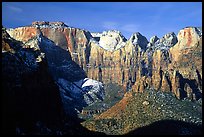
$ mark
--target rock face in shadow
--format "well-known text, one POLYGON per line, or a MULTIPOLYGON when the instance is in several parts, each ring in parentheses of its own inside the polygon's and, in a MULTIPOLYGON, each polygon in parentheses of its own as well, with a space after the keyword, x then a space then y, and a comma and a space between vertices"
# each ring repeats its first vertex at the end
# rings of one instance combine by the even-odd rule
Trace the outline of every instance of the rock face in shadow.
MULTIPOLYGON (((36 58, 41 54, 31 49, 22 49, 22 43, 13 39, 12 40, 8 34, 2 37, 3 42, 11 47, 12 50, 8 50, 2 53, 2 86, 3 108, 2 106, 3 114, 3 133, 8 134, 15 134, 16 127, 24 127, 26 131, 24 132, 32 132, 33 127, 38 120, 45 123, 51 127, 54 126, 58 126, 61 124, 63 116, 63 110, 60 95, 57 86, 51 76, 48 72, 47 67, 47 63, 44 59, 39 63, 36 62, 36 58)), ((7 32, 2 32, 3 34, 7 32)))
POLYGON ((161 120, 163 121, 158 121, 151 124, 147 126, 139 128, 124 135, 202 135, 202 126, 199 126, 194 124, 181 121, 171 120, 161 120))
MULTIPOLYGON (((48 61, 49 53, 44 54, 39 49, 43 46, 45 48, 49 48, 45 46, 50 46, 50 41, 38 36, 29 41, 33 41, 32 47, 29 42, 25 44, 12 38, 6 33, 5 28, 2 28, 2 74, 2 133, 8 135, 8 134, 15 135, 13 134, 22 135, 37 135, 41 134, 48 135, 80 134, 100 134, 98 133, 89 131, 80 125, 81 120, 77 117, 75 107, 70 101, 67 105, 71 106, 69 109, 70 114, 67 116, 66 110, 63 105, 63 102, 61 92, 56 82, 56 77, 59 77, 60 74, 56 75, 52 75, 53 68, 49 66, 53 64, 52 59, 48 61), (34 45, 39 44, 39 40, 45 40, 43 43, 48 45, 34 45)), ((77 64, 73 62, 69 62, 72 61, 70 56, 67 52, 63 50, 66 54, 64 56, 68 57, 67 58, 68 64, 66 65, 70 65, 69 70, 66 74, 68 79, 72 82, 85 77, 85 73, 79 71, 83 71, 77 64), (71 77, 69 75, 77 75, 71 77)), ((62 58, 58 62, 54 62, 55 69, 58 69, 63 62, 63 58, 63 54, 60 54, 62 58)), ((59 47, 55 46, 57 48, 49 47, 53 50, 58 50, 59 52, 59 47)), ((48 49, 47 52, 51 52, 48 49)))
POLYGON ((114 31, 110 31, 102 33, 91 33, 87 31, 75 28, 68 27, 62 23, 54 22, 35 22, 30 26, 17 28, 12 30, 8 30, 9 34, 13 37, 18 40, 26 41, 37 34, 37 29, 40 29, 44 36, 52 40, 57 45, 68 52, 71 56, 72 60, 76 62, 86 73, 89 78, 97 80, 105 84, 112 82, 123 86, 124 92, 131 90, 131 89, 137 92, 142 92, 147 88, 152 87, 157 90, 161 90, 167 92, 173 92, 180 99, 187 97, 193 100, 198 100, 202 94, 202 67, 201 63, 202 59, 202 32, 199 28, 193 27, 187 27, 179 31, 177 36, 172 32, 165 35, 160 39, 155 36, 150 39, 150 42, 138 32, 132 35, 129 40, 125 39, 120 32, 114 31), (183 86, 189 84, 188 88, 183 86), (107 41, 111 40, 112 44, 107 41))
POLYGON ((43 36, 42 32, 39 29, 39 35, 37 35, 37 37, 32 38, 31 43, 35 43, 37 44, 32 46, 37 47, 39 47, 40 51, 43 52, 48 63, 48 69, 55 82, 59 88, 60 93, 62 100, 65 112, 69 115, 72 115, 81 111, 83 107, 93 104, 98 101, 103 100, 104 96, 104 91, 102 83, 88 78, 87 77, 84 71, 77 63, 73 61, 69 53, 58 46, 56 46, 54 42, 43 36), (76 109, 76 111, 70 111, 70 109, 76 109))

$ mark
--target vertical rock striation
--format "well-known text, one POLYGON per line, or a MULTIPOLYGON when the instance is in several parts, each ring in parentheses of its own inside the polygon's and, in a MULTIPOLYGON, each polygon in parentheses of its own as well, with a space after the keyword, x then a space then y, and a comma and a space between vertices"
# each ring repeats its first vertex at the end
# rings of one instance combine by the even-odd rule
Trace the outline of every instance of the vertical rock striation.
POLYGON ((165 34, 161 39, 154 35, 150 40, 150 42, 138 32, 132 35, 129 40, 125 39, 120 32, 114 30, 110 31, 105 31, 101 33, 91 33, 87 31, 70 27, 61 22, 35 22, 30 26, 17 28, 8 31, 10 35, 16 39, 24 42, 36 35, 37 28, 40 29, 44 36, 52 40, 55 44, 63 49, 68 51, 72 58, 86 73, 88 77, 102 82, 105 84, 112 82, 123 86, 124 92, 132 89, 137 92, 142 92, 147 88, 153 88, 157 90, 161 90, 167 92, 172 92, 179 98, 184 98, 186 97, 196 99, 201 98, 202 92, 202 32, 200 28, 192 27, 187 27, 180 30, 177 36, 173 32, 165 34))

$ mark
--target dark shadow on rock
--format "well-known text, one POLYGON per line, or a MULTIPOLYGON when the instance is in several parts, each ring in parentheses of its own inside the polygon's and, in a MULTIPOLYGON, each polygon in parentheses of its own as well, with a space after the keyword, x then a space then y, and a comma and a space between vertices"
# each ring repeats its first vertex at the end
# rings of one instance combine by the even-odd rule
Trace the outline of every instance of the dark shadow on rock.
POLYGON ((198 125, 181 121, 171 120, 160 120, 162 121, 158 121, 151 124, 137 129, 126 134, 127 135, 202 135, 202 125, 198 125))
MULTIPOLYGON (((98 132, 94 132, 90 131, 81 125, 82 120, 75 115, 69 116, 65 115, 62 105, 60 94, 58 87, 55 83, 48 71, 47 64, 43 64, 37 71, 22 74, 20 79, 21 81, 21 87, 16 86, 16 82, 15 80, 17 75, 15 71, 10 78, 8 72, 3 72, 5 73, 2 78, 2 91, 3 95, 2 102, 2 129, 1 133, 5 135, 102 135, 98 132), (11 83, 10 79, 14 79, 13 83, 11 83)), ((70 111, 75 111, 73 107, 70 111)))
POLYGON ((87 77, 85 72, 71 57, 70 52, 67 51, 63 49, 58 46, 56 46, 54 42, 46 37, 42 36, 41 35, 42 41, 39 45, 41 51, 45 53, 48 64, 48 67, 51 74, 54 78, 54 79, 63 78, 71 82, 77 81, 87 77), (49 42, 49 44, 46 43, 49 42))
MULTIPOLYGON (((179 76, 179 80, 181 91, 181 97, 179 98, 183 99, 187 97, 187 93, 184 89, 184 85, 187 83, 190 87, 192 89, 192 93, 196 94, 195 95, 196 100, 200 100, 198 99, 202 98, 202 92, 200 92, 200 90, 198 88, 199 83, 196 83, 198 82, 194 79, 191 79, 185 78, 178 72, 177 71, 178 78, 179 76)), ((199 79, 199 75, 198 73, 198 77, 199 79)))
MULTIPOLYGON (((2 110, 1 115, 1 134, 6 135, 65 135, 63 134, 72 135, 91 135, 100 134, 102 133, 92 132, 85 128, 80 124, 81 120, 76 116, 66 116, 63 109, 62 104, 62 100, 60 94, 59 89, 54 80, 48 69, 49 63, 44 60, 38 64, 40 66, 35 69, 29 68, 29 66, 25 65, 25 62, 16 58, 19 53, 13 54, 7 52, 2 55, 2 74, 1 81, 2 79, 1 88, 1 106, 2 110)), ((13 40, 8 43, 13 45, 13 40)), ((74 109, 70 109, 70 111, 75 111, 74 109)))

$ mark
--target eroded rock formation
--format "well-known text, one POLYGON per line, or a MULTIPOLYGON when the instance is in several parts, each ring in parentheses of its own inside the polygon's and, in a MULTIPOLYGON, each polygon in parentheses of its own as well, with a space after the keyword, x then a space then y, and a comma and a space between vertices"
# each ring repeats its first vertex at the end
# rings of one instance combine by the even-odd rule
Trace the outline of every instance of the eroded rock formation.
POLYGON ((52 40, 55 44, 68 52, 71 56, 73 60, 83 68, 89 78, 90 78, 100 81, 105 84, 112 82, 124 86, 124 91, 133 90, 137 92, 142 92, 147 88, 153 88, 157 90, 161 90, 167 92, 172 92, 179 98, 187 97, 197 99, 201 98, 202 92, 202 33, 200 29, 195 27, 188 27, 181 30, 180 31, 177 36, 172 32, 165 35, 160 39, 155 36, 150 39, 150 42, 143 36, 139 33, 133 34, 129 40, 125 39, 119 31, 111 31, 100 33, 93 33, 83 30, 69 27, 62 23, 38 22, 34 22, 32 26, 22 27, 11 30, 8 31, 11 36, 24 42, 36 35, 38 29, 40 29, 44 36, 52 40))

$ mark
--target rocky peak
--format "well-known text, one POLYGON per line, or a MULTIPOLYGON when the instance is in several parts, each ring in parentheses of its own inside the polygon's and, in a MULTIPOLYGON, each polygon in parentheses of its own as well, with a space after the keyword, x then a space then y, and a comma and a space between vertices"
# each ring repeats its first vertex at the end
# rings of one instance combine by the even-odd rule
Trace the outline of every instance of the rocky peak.
POLYGON ((185 48, 197 45, 195 43, 201 38, 202 34, 202 30, 200 28, 194 27, 187 27, 179 31, 177 38, 178 36, 178 44, 180 48, 185 48))
POLYGON ((9 38, 10 36, 7 32, 6 30, 7 29, 2 26, 2 39, 5 38, 9 38))
POLYGON ((99 45, 100 46, 106 50, 110 51, 114 51, 124 46, 126 41, 128 40, 121 34, 122 33, 116 30, 110 30, 108 31, 104 31, 100 34, 101 33, 92 33, 92 36, 95 37, 95 40, 98 41, 99 45))
POLYGON ((116 30, 109 30, 107 31, 103 31, 102 36, 106 36, 107 35, 111 37, 116 35, 117 37, 118 35, 123 38, 124 41, 126 41, 126 39, 122 34, 120 31, 116 30))
POLYGON ((156 50, 167 50, 171 47, 173 46, 178 42, 177 37, 174 32, 171 32, 166 34, 161 38, 160 39, 156 36, 151 37, 150 42, 148 45, 149 48, 151 44, 151 49, 156 50))
MULTIPOLYGON (((176 61, 185 61, 182 58, 184 54, 188 54, 192 52, 198 52, 194 50, 196 49, 196 50, 200 49, 197 47, 202 46, 202 32, 199 28, 195 27, 186 27, 179 31, 179 32, 177 36, 178 37, 178 41, 176 45, 170 48, 170 51, 172 55, 172 58, 176 61)), ((197 53, 198 57, 201 57, 201 53, 197 53)), ((193 61, 194 63, 196 62, 194 61, 193 61)))
POLYGON ((160 39, 156 36, 154 36, 150 38, 150 42, 151 44, 155 44, 157 40, 158 40, 160 39))
POLYGON ((159 42, 161 42, 166 46, 172 46, 176 44, 178 40, 177 41, 177 37, 174 32, 170 32, 170 33, 165 34, 163 38, 159 40, 161 41, 159 42))
POLYGON ((102 35, 102 33, 98 32, 93 32, 91 33, 92 37, 96 38, 97 37, 101 37, 102 35))
MULTIPOLYGON (((183 62, 184 58, 183 53, 187 54, 191 53, 190 48, 184 51, 182 47, 186 48, 188 44, 186 43, 190 42, 190 47, 197 48, 193 45, 202 44, 202 39, 199 38, 202 33, 200 28, 187 27, 180 31, 177 41, 176 35, 172 32, 165 35, 160 39, 156 36, 151 37, 150 42, 143 35, 138 32, 133 34, 128 41, 125 39, 119 31, 113 30, 105 31, 101 33, 90 33, 86 31, 74 28, 64 27, 66 28, 46 28, 42 27, 40 30, 44 36, 53 41, 58 46, 69 52, 62 52, 65 54, 70 54, 70 58, 83 68, 89 78, 101 81, 105 84, 113 81, 124 87, 124 92, 132 88, 136 91, 143 91, 148 86, 157 89, 171 90, 173 86, 176 87, 175 84, 168 86, 168 81, 172 81, 172 73, 168 70, 176 68, 178 63, 187 66, 189 61, 183 62), (169 71, 169 74, 165 73, 169 71)), ((13 30, 19 40, 26 41, 32 37, 38 35, 38 27, 26 27, 13 30)), ((195 59, 188 55, 193 61, 197 60, 199 64, 201 55, 200 49, 193 55, 197 58, 195 59)), ((59 58, 50 54, 50 56, 54 58, 53 60, 57 60, 56 64, 61 63, 60 58, 62 54, 60 52, 59 58)), ((182 75, 185 73, 178 69, 182 75)), ((29 43, 26 45, 31 45, 30 47, 34 47, 29 43)), ((54 45, 50 49, 56 48, 54 45)), ((57 53, 54 50, 52 54, 57 53)), ((193 49, 192 52, 196 52, 193 49)))
POLYGON ((136 46, 137 45, 138 45, 144 50, 146 50, 147 44, 149 43, 146 37, 141 34, 138 32, 135 33, 131 36, 129 40, 133 43, 132 44, 136 46))
POLYGON ((32 21, 32 26, 39 27, 48 27, 46 26, 55 27, 69 27, 63 22, 55 22, 41 21, 34 21, 33 23, 32 21))
POLYGON ((155 44, 163 44, 165 46, 171 47, 176 44, 178 40, 177 41, 177 37, 174 32, 171 32, 166 34, 158 41, 159 42, 155 44))
POLYGON ((19 50, 17 49, 21 48, 21 42, 17 41, 10 37, 11 36, 7 33, 7 29, 2 26, 2 53, 7 52, 15 53, 15 50, 19 50))
POLYGON ((202 36, 202 27, 197 27, 195 28, 197 32, 199 35, 200 36, 202 36))

